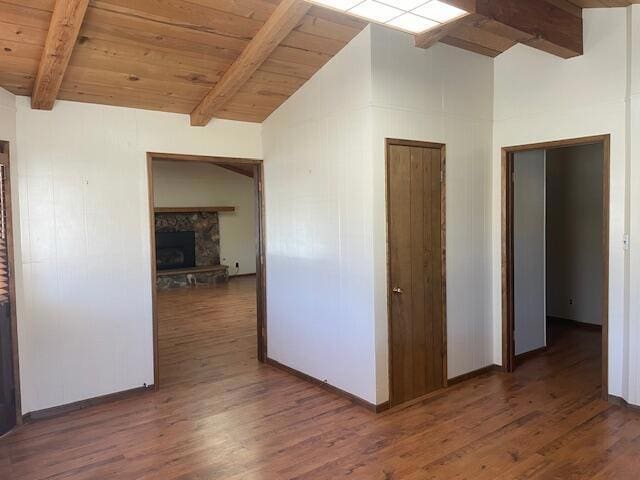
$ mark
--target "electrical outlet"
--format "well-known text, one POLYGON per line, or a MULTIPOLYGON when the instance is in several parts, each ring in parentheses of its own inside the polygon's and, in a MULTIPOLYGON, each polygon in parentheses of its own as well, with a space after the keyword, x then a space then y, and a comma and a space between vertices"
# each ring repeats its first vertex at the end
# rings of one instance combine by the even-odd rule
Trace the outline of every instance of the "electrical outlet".
POLYGON ((569 298, 569 305, 573 305, 574 304, 574 300, 573 298, 569 298))
POLYGON ((236 262, 235 265, 236 268, 239 268, 239 262, 236 262))

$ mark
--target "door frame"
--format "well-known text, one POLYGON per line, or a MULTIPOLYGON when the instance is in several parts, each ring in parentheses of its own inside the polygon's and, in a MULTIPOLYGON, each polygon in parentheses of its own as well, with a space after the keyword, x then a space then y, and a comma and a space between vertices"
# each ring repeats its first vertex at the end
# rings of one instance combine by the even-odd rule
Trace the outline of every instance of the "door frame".
POLYGON ((160 386, 159 368, 158 321, 156 282, 155 216, 154 205, 153 161, 197 162, 229 166, 253 166, 256 216, 255 220, 256 232, 256 283, 257 311, 257 357, 259 362, 265 363, 267 358, 266 266, 265 249, 265 215, 263 179, 264 175, 263 161, 259 159, 226 157, 147 152, 147 161, 148 195, 150 228, 150 249, 153 331, 154 365, 154 387, 157 391, 160 386))
POLYGON ((12 357, 13 367, 16 420, 17 425, 23 425, 23 419, 21 405, 21 391, 19 361, 16 297, 15 278, 14 242, 13 233, 13 218, 11 188, 11 170, 10 143, 7 141, 0 141, 0 163, 5 166, 6 171, 5 198, 5 205, 7 229, 7 252, 8 272, 11 331, 12 357))
POLYGON ((386 219, 387 289, 387 317, 388 339, 388 366, 389 388, 389 403, 392 407, 396 404, 393 397, 393 357, 392 353, 393 345, 392 333, 391 298, 390 292, 391 284, 390 221, 390 153, 391 146, 403 146, 436 149, 440 151, 441 190, 440 194, 441 210, 441 246, 440 250, 442 267, 442 319, 443 333, 442 346, 443 362, 442 366, 443 372, 443 388, 448 387, 447 342, 447 307, 446 268, 446 145, 441 143, 390 138, 385 138, 385 191, 386 219))
POLYGON ((514 319, 514 253, 513 249, 514 197, 512 178, 514 157, 515 153, 534 150, 545 150, 564 147, 580 146, 594 144, 603 144, 603 227, 602 236, 603 258, 603 289, 602 334, 602 392, 603 398, 608 399, 608 342, 609 272, 609 244, 610 222, 609 216, 610 186, 610 134, 599 135, 507 147, 503 147, 501 153, 501 226, 502 232, 501 251, 502 305, 502 363, 504 372, 513 372, 515 368, 514 319))

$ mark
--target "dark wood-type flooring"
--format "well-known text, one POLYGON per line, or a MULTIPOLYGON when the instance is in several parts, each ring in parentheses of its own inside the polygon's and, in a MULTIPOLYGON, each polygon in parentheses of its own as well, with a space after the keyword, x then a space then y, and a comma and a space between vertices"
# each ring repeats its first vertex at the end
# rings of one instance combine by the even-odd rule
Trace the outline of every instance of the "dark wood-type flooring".
POLYGON ((554 345, 543 355, 530 359, 513 374, 489 373, 439 392, 420 402, 376 415, 362 407, 289 374, 256 362, 254 281, 252 277, 233 279, 228 286, 215 289, 202 288, 159 294, 161 353, 161 391, 148 393, 25 425, 0 440, 0 476, 1 480, 68 479, 256 480, 261 479, 477 479, 640 479, 640 414, 634 410, 610 404, 600 399, 599 332, 564 328, 554 334, 554 345))

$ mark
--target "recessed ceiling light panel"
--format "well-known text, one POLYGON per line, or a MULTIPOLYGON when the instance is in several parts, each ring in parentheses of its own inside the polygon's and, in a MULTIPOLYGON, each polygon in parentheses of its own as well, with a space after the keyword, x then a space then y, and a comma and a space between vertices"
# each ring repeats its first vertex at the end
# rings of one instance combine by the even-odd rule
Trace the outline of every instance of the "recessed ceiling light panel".
POLYGON ((413 13, 437 22, 444 23, 453 20, 466 14, 466 11, 453 6, 438 0, 432 0, 412 10, 413 13))
POLYGON ((410 13, 406 13, 386 23, 391 26, 413 33, 421 33, 441 25, 440 23, 410 13))
POLYGON ((427 0, 377 0, 386 4, 404 11, 407 12, 412 10, 419 6, 423 5, 427 0))
POLYGON ((374 22, 415 34, 421 33, 463 16, 469 13, 442 0, 307 0, 316 4, 336 10, 374 22))
POLYGON ((372 0, 366 0, 348 11, 355 15, 381 23, 385 23, 403 14, 403 11, 385 4, 372 0))

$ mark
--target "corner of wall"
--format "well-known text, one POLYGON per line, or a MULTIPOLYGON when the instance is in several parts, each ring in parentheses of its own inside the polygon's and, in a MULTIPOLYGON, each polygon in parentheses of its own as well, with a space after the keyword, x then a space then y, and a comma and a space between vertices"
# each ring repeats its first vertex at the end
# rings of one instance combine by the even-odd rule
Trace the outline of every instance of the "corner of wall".
POLYGON ((11 108, 15 109, 16 99, 15 95, 4 89, 0 87, 0 107, 7 108, 11 108))
POLYGON ((625 208, 625 233, 629 235, 629 248, 625 252, 624 332, 622 384, 622 397, 628 402, 636 405, 640 404, 640 343, 639 339, 640 333, 640 223, 636 209, 640 207, 640 137, 640 48, 637 44, 640 40, 640 5, 627 6, 627 70, 626 129, 626 145, 625 188, 627 192, 625 208))

